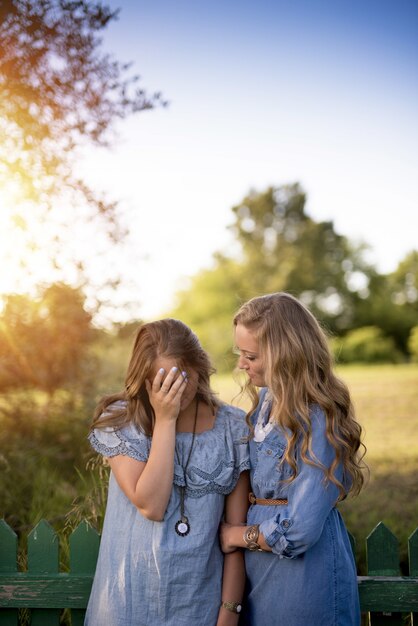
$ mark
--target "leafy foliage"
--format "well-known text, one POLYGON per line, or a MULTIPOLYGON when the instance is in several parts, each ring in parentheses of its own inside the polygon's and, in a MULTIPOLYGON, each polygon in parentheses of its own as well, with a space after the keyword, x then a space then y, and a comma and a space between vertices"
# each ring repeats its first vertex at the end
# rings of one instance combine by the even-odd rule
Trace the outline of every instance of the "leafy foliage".
POLYGON ((244 297, 246 285, 242 278, 242 268, 238 262, 219 256, 214 269, 204 270, 200 272, 193 277, 189 288, 177 294, 177 305, 171 313, 172 316, 179 318, 191 327, 198 336, 203 346, 208 352, 217 368, 221 371, 231 371, 235 358, 232 353, 233 334, 232 329, 232 315, 244 297))
POLYGON ((402 305, 409 305, 414 312, 418 314, 418 251, 411 251, 401 262, 396 270, 388 278, 395 303, 402 305))
POLYGON ((91 452, 86 438, 90 416, 92 412, 92 401, 74 391, 55 394, 53 398, 38 391, 16 391, 2 394, 0 406, 0 517, 4 517, 17 531, 24 527, 29 528, 47 514, 50 521, 64 524, 65 514, 69 509, 72 501, 79 493, 76 481, 75 468, 84 468, 91 452))
POLYGON ((202 271, 192 277, 188 288, 178 293, 176 304, 171 314, 182 319, 196 331, 220 371, 230 370, 234 362, 231 353, 233 315, 242 302, 252 297, 277 291, 287 291, 300 298, 310 309, 332 336, 344 336, 343 358, 348 361, 361 360, 368 362, 396 362, 408 356, 408 338, 418 316, 418 252, 414 251, 407 255, 395 272, 386 276, 379 273, 364 260, 365 244, 355 246, 344 236, 337 233, 332 222, 317 222, 305 212, 306 195, 298 183, 251 193, 232 209, 235 218, 231 228, 241 248, 239 259, 232 259, 220 253, 215 253, 213 267, 202 271), (356 336, 346 334, 364 327, 374 327, 373 331, 359 331, 360 342, 358 346, 356 336), (361 346, 363 332, 368 345, 361 346))
POLYGON ((232 209, 235 216, 235 223, 232 227, 243 250, 243 267, 246 277, 247 289, 254 294, 262 292, 289 291, 304 300, 315 314, 319 315, 331 328, 345 328, 350 321, 355 300, 362 287, 356 287, 352 279, 353 275, 361 275, 366 283, 370 269, 362 259, 363 248, 351 245, 347 238, 336 233, 332 222, 315 222, 305 211, 306 195, 298 183, 275 188, 271 187, 262 193, 252 193, 244 199, 242 203, 232 209))
POLYGON ((49 205, 55 195, 65 187, 76 191, 101 214, 105 214, 113 223, 115 206, 98 198, 84 182, 73 178, 72 167, 75 160, 75 148, 87 143, 107 146, 109 132, 114 122, 132 113, 151 108, 162 101, 160 94, 147 95, 143 89, 134 89, 139 76, 126 77, 129 65, 120 63, 101 51, 99 34, 119 14, 100 2, 84 0, 5 0, 0 5, 0 175, 7 180, 14 178, 30 199, 49 205))
POLYGON ((398 350, 408 355, 408 340, 411 330, 416 324, 418 317, 418 251, 411 251, 399 264, 398 268, 392 273, 386 276, 373 272, 370 277, 368 288, 368 297, 357 302, 355 314, 352 326, 357 327, 372 325, 379 327, 386 336, 392 337, 398 350))
POLYGON ((413 327, 409 338, 408 345, 411 356, 412 361, 418 363, 418 325, 414 327, 413 327))
POLYGON ((189 288, 178 294, 176 305, 172 314, 182 319, 194 329, 213 358, 219 370, 229 370, 234 362, 231 355, 232 341, 232 320, 234 313, 242 302, 254 296, 275 291, 288 291, 301 298, 331 331, 340 331, 350 327, 355 313, 357 301, 363 297, 362 289, 372 271, 362 260, 362 248, 352 246, 346 238, 335 232, 332 222, 316 222, 305 213, 306 197, 299 184, 266 189, 263 193, 251 193, 237 206, 232 209, 236 220, 231 227, 241 247, 241 256, 239 260, 232 260, 219 253, 215 255, 213 268, 199 273, 192 279, 189 288), (353 276, 362 276, 359 287, 353 286, 353 276))
POLYGON ((139 85, 139 77, 131 71, 130 64, 119 61, 102 48, 102 34, 112 22, 118 18, 119 12, 96 0, 3 0, 0 4, 0 199, 4 225, 13 233, 14 244, 2 250, 1 260, 17 270, 18 291, 26 291, 40 280, 62 280, 83 286, 99 307, 107 296, 106 290, 117 288, 123 277, 117 264, 109 263, 108 254, 114 244, 126 239, 128 234, 118 202, 106 193, 91 186, 80 168, 87 147, 109 147, 114 140, 117 124, 128 116, 166 104, 160 93, 149 93, 139 85), (95 256, 91 254, 90 241, 94 241, 95 256))
POLYGON ((0 390, 33 388, 45 391, 50 394, 59 389, 88 384, 89 365, 86 359, 87 349, 93 337, 90 314, 84 310, 84 298, 80 291, 64 284, 55 284, 48 287, 42 292, 37 300, 31 300, 28 296, 18 295, 11 295, 6 298, 4 310, 0 318, 0 351, 2 355, 0 362, 0 390))
POLYGON ((344 363, 398 363, 402 361, 402 355, 397 349, 393 338, 384 336, 382 330, 374 326, 370 326, 360 328, 350 331, 347 335, 342 338, 334 339, 333 346, 338 361, 344 363))

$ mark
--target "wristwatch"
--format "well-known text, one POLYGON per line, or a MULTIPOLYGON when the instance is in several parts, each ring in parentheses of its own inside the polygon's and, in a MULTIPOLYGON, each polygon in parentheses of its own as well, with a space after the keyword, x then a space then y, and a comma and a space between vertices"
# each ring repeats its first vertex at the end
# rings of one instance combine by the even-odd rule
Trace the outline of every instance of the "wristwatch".
POLYGON ((222 607, 230 611, 238 614, 240 613, 242 609, 242 605, 240 603, 236 602, 231 602, 225 601, 221 603, 221 607, 222 607))

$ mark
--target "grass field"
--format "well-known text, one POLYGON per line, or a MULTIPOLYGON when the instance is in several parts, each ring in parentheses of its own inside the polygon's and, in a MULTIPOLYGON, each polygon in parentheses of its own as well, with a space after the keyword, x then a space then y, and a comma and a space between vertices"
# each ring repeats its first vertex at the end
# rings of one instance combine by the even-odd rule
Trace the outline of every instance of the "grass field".
MULTIPOLYGON (((338 368, 338 374, 347 384, 352 395, 358 419, 364 430, 364 442, 367 448, 366 461, 370 469, 370 480, 358 498, 350 499, 339 505, 347 526, 356 539, 359 569, 365 573, 365 539, 379 521, 383 521, 400 541, 402 571, 406 576, 407 548, 407 539, 418 526, 418 365, 346 366, 338 368)), ((214 380, 214 385, 222 399, 245 408, 249 405, 235 398, 240 389, 231 377, 217 376, 214 380)))

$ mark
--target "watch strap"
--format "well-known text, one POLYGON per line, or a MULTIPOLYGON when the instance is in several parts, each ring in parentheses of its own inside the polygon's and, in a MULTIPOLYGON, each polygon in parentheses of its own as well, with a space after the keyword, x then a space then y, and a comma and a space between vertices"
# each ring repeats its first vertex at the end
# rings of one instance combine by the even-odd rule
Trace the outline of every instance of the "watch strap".
POLYGON ((223 601, 220 606, 231 612, 239 614, 240 613, 242 609, 242 605, 241 604, 237 602, 223 601))

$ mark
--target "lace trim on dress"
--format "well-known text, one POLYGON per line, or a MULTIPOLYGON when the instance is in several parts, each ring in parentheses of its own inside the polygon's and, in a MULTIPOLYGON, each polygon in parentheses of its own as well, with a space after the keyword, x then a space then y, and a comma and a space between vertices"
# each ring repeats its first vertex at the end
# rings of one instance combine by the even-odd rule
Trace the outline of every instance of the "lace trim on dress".
MULTIPOLYGON (((190 466, 187 473, 187 496, 198 498, 208 493, 215 493, 226 494, 231 492, 235 486, 241 472, 250 468, 247 439, 241 435, 247 428, 245 424, 229 406, 223 405, 220 409, 213 429, 201 433, 201 445, 207 446, 211 444, 211 437, 216 439, 216 450, 219 445, 219 440, 221 436, 223 454, 219 454, 217 466, 211 471, 204 471, 199 463, 190 466)), ((147 462, 151 445, 151 438, 138 431, 135 425, 131 424, 120 429, 109 427, 102 429, 94 429, 88 436, 91 445, 98 453, 106 457, 113 457, 119 455, 125 455, 142 462, 147 462)), ((175 462, 174 469, 173 483, 180 487, 185 487, 185 482, 182 467, 175 462)), ((190 433, 179 433, 178 437, 180 442, 190 433)))
MULTIPOLYGON (((194 488, 187 485, 186 493, 188 497, 197 498, 201 497, 209 493, 218 493, 223 495, 231 493, 235 486, 241 473, 246 470, 250 470, 250 463, 248 458, 242 461, 239 465, 234 467, 234 462, 228 464, 222 463, 209 475, 193 465, 190 469, 190 473, 193 471, 203 479, 209 482, 200 488, 194 488), (228 473, 226 484, 221 484, 213 480, 221 474, 224 468, 231 469, 228 473)), ((173 483, 178 486, 184 487, 184 476, 174 473, 173 483)))
MULTIPOLYGON (((148 461, 148 450, 141 451, 137 450, 131 445, 120 439, 115 431, 113 434, 118 437, 120 442, 118 445, 110 447, 100 441, 96 436, 94 432, 92 432, 87 436, 93 448, 101 455, 107 457, 113 457, 119 455, 123 455, 128 456, 136 460, 144 462, 148 461)), ((141 442, 138 441, 137 444, 141 442)))

